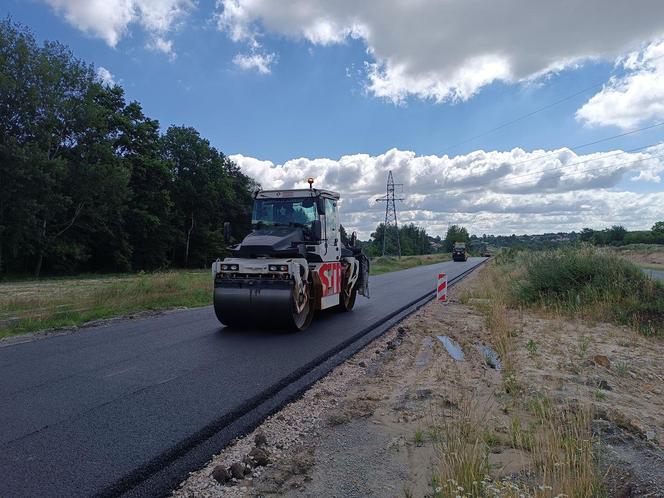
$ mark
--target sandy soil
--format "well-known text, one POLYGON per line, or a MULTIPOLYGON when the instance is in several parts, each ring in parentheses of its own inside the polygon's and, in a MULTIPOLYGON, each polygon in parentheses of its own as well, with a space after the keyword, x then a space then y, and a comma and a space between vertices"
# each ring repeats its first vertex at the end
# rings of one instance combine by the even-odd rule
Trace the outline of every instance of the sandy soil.
POLYGON ((664 267, 664 248, 660 249, 645 250, 633 249, 620 249, 616 251, 617 254, 629 260, 641 265, 654 265, 664 267))
MULTIPOLYGON (((430 303, 313 386, 302 398, 266 420, 261 426, 214 457, 206 467, 194 473, 172 494, 177 497, 282 495, 292 497, 432 496, 431 477, 437 474, 437 448, 429 429, 434 422, 454 417, 466 410, 473 410, 491 443, 491 481, 499 488, 516 487, 532 465, 532 455, 510 443, 510 423, 518 415, 526 424, 533 415, 505 392, 502 375, 478 348, 482 344, 497 349, 480 310, 454 300, 464 291, 482 283, 476 273, 451 290, 450 304, 430 303), (438 338, 442 334, 459 343, 464 353, 463 362, 453 359, 438 338), (234 463, 249 474, 220 484, 212 475, 226 479, 225 469, 234 463), (259 445, 268 463, 264 467, 246 456, 259 445)), ((663 342, 642 337, 630 329, 604 324, 590 324, 538 317, 527 313, 511 312, 510 323, 513 328, 515 374, 525 396, 545 395, 558 405, 592 407, 595 442, 609 496, 664 496, 664 390, 663 342)))

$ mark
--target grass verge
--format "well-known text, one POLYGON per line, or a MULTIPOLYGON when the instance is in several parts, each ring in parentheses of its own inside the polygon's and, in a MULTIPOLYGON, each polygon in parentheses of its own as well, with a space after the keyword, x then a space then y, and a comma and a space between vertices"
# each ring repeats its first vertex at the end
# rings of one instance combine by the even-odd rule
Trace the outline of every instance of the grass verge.
POLYGON ((178 307, 193 307, 211 304, 211 279, 209 271, 194 271, 188 270, 105 278, 94 279, 89 277, 8 283, 0 284, 0 338, 44 329, 75 326, 94 320, 113 317, 145 310, 160 310, 178 307))
POLYGON ((516 308, 521 307, 534 309, 548 313, 579 317, 599 321, 607 321, 632 327, 649 336, 664 337, 664 285, 645 274, 637 265, 614 254, 591 246, 535 252, 520 251, 505 251, 497 257, 491 271, 495 273, 491 279, 501 282, 501 296, 508 306, 516 308))
MULTIPOLYGON (((141 311, 162 310, 179 307, 197 307, 211 304, 212 292, 212 282, 209 270, 180 270, 165 272, 113 275, 85 275, 74 277, 59 277, 36 280, 25 279, 0 283, 0 338, 47 329, 77 326, 91 321, 125 315, 141 311)), ((405 256, 400 259, 389 257, 377 258, 372 261, 372 275, 450 260, 448 253, 419 256, 405 256)))
POLYGON ((434 264, 449 261, 451 260, 451 254, 447 253, 436 253, 436 254, 413 256, 403 256, 400 258, 388 256, 372 258, 371 263, 371 275, 377 275, 424 265, 434 264))
POLYGON ((664 264, 652 263, 637 263, 640 268, 645 269, 649 269, 653 270, 664 271, 664 264))

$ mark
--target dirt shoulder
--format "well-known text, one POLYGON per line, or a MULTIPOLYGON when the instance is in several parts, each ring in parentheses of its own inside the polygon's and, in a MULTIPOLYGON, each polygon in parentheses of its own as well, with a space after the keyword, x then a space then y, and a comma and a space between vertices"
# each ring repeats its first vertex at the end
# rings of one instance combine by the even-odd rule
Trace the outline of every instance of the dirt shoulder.
POLYGON ((637 264, 640 266, 648 268, 664 270, 664 246, 653 245, 633 246, 619 247, 615 249, 616 254, 637 264))
MULTIPOLYGON (((202 469, 194 473, 172 494, 177 497, 218 496, 364 497, 369 496, 474 496, 451 478, 456 472, 476 470, 482 496, 553 496, 579 486, 607 496, 664 496, 664 368, 661 361, 664 342, 646 338, 624 327, 539 317, 525 312, 509 311, 501 318, 509 335, 509 348, 496 333, 495 316, 487 314, 487 301, 469 298, 484 283, 482 269, 451 290, 448 305, 431 302, 314 385, 301 398, 267 419, 258 429, 234 442, 202 469), (547 458, 555 460, 564 452, 564 442, 577 434, 579 446, 588 445, 587 465, 577 464, 572 471, 548 472, 547 458), (463 352, 462 362, 449 355, 456 344, 463 352), (577 427, 580 434, 561 433, 560 426, 577 427), (445 336, 449 350, 437 336, 445 336)), ((575 448, 574 459, 582 460, 584 455, 575 448)))

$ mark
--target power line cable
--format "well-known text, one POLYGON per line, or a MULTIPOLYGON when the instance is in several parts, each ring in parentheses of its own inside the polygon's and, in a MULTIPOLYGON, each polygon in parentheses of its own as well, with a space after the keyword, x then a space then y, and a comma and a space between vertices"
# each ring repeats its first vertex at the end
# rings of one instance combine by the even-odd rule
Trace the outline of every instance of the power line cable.
MULTIPOLYGON (((520 165, 550 157, 559 153, 560 149, 568 149, 574 151, 586 147, 637 133, 658 127, 663 126, 664 122, 661 122, 651 125, 619 134, 593 141, 571 147, 563 146, 558 150, 523 160, 509 163, 510 167, 520 165)), ((580 164, 603 159, 601 156, 600 158, 591 158, 571 164, 558 166, 553 168, 547 168, 526 173, 512 177, 511 179, 531 176, 546 172, 550 170, 562 169, 580 164)), ((662 144, 659 141, 658 143, 650 144, 643 146, 613 153, 605 153, 607 157, 611 157, 622 154, 635 152, 662 144)))
MULTIPOLYGON (((460 146, 493 133, 532 116, 568 101, 591 90, 602 86, 606 84, 606 81, 595 83, 576 92, 551 103, 510 120, 500 124, 495 127, 468 138, 452 144, 446 147, 448 151, 456 149, 460 146)), ((652 62, 664 57, 664 53, 656 57, 651 58, 646 62, 652 62)))
POLYGON ((573 146, 563 146, 558 148, 558 150, 554 151, 532 158, 511 163, 511 165, 516 165, 523 164, 534 161, 554 155, 558 153, 560 149, 568 149, 573 151, 601 143, 613 140, 645 131, 658 127, 663 126, 664 122, 658 122, 658 123, 619 134, 607 137, 590 142, 573 146))
MULTIPOLYGON (((557 170, 564 169, 578 165, 613 157, 624 154, 637 152, 646 149, 657 146, 662 144, 662 142, 658 142, 622 151, 618 151, 610 153, 602 153, 603 155, 599 157, 590 158, 570 164, 562 164, 559 166, 554 166, 547 168, 518 175, 512 177, 512 179, 526 177, 539 174, 557 170)), ((512 163, 516 165, 521 163, 512 163)))
MULTIPOLYGON (((622 162, 601 166, 584 169, 579 170, 578 173, 583 173, 583 174, 612 168, 618 166, 622 166, 626 165, 659 158, 664 157, 664 153, 658 155, 652 156, 645 158, 641 158, 630 161, 622 162)), ((524 185, 528 182, 515 182, 513 183, 508 183, 507 186, 513 186, 524 185)))
POLYGON ((596 83, 581 90, 556 101, 510 120, 495 127, 446 147, 445 150, 451 151, 465 144, 493 133, 530 117, 534 115, 549 109, 574 98, 595 88, 602 86, 604 82, 596 83))
MULTIPOLYGON (((664 153, 656 155, 638 159, 606 165, 594 168, 582 169, 577 172, 581 173, 586 173, 628 164, 636 163, 657 158, 664 157, 664 153)), ((558 171, 570 168, 588 162, 601 160, 605 158, 595 158, 575 163, 563 165, 554 168, 550 168, 536 172, 523 175, 519 175, 512 178, 522 178, 537 173, 546 173, 552 171, 558 171)), ((486 191, 491 185, 486 184, 482 187, 477 187, 469 189, 450 187, 449 190, 467 193, 486 191)), ((654 144, 631 150, 626 151, 611 155, 609 157, 620 155, 633 152, 658 145, 664 145, 664 141, 654 144)), ((525 185, 529 182, 516 182, 509 181, 499 184, 501 188, 514 186, 525 185)))

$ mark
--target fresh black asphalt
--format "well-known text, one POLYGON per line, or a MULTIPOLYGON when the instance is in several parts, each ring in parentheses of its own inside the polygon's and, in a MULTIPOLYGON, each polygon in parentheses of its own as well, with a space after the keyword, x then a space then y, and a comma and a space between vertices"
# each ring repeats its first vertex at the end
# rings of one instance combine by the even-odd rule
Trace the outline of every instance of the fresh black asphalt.
POLYGON ((224 432, 224 443, 248 428, 241 425, 257 422, 236 418, 266 399, 302 370, 362 330, 381 322, 386 316, 425 295, 434 288, 437 272, 446 271, 449 279, 480 263, 483 258, 472 258, 466 263, 443 263, 371 277, 371 300, 359 297, 353 313, 322 313, 307 331, 296 333, 271 330, 238 330, 221 327, 210 307, 168 313, 151 318, 119 321, 69 334, 0 347, 0 466, 3 470, 0 485, 0 497, 49 496, 82 496, 136 493, 135 483, 149 482, 138 494, 162 494, 191 470, 187 465, 199 465, 220 448, 219 433, 224 432), (170 460, 192 451, 197 446, 199 459, 182 460, 173 471, 156 471, 170 460), (208 443, 216 435, 216 446, 208 443))

